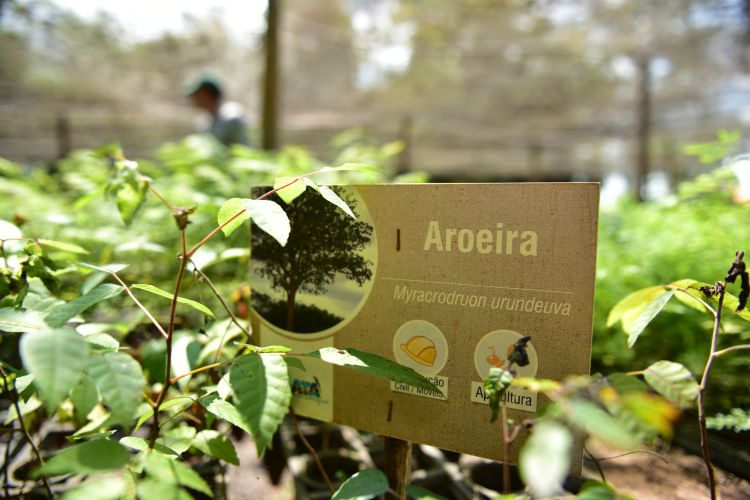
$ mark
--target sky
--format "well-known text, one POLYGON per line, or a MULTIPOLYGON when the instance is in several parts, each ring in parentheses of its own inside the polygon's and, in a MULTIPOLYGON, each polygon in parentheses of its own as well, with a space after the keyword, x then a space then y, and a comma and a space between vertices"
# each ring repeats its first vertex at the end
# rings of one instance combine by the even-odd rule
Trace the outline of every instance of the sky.
POLYGON ((184 26, 184 14, 201 18, 216 13, 221 17, 231 34, 241 40, 262 33, 264 29, 266 0, 84 0, 55 0, 56 4, 72 11, 85 19, 93 19, 102 11, 109 13, 118 20, 125 30, 139 40, 146 40, 157 37, 166 32, 180 32, 184 26))

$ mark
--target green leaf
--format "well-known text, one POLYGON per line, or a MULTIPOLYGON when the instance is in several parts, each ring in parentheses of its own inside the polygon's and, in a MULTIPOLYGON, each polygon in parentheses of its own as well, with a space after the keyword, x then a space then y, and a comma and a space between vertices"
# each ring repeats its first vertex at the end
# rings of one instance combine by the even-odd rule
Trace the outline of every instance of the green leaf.
POLYGON ((321 359, 325 362, 341 366, 365 373, 372 376, 410 385, 429 391, 441 393, 439 389, 425 377, 412 369, 380 356, 350 348, 345 350, 332 347, 326 347, 308 354, 308 356, 321 359))
POLYGON ((158 441, 159 442, 178 453, 181 454, 188 450, 191 445, 196 434, 196 428, 186 425, 181 425, 167 431, 158 441))
MULTIPOLYGON (((130 287, 138 289, 172 300, 174 299, 174 295, 153 285, 147 284, 135 284, 130 287)), ((195 309, 210 317, 215 318, 214 314, 205 306, 199 302, 181 297, 177 297, 177 302, 186 305, 195 309)))
POLYGON ((137 408, 143 397, 143 392, 146 381, 140 366, 137 361, 127 354, 120 352, 109 352, 92 356, 89 362, 88 373, 95 382, 99 390, 103 402, 109 407, 114 422, 128 426, 135 416, 137 408))
POLYGON ((99 402, 99 395, 95 384, 90 377, 84 374, 73 388, 71 392, 71 400, 78 416, 83 421, 99 402))
POLYGON ((284 359, 288 367, 297 369, 303 372, 307 372, 306 368, 300 359, 296 357, 284 356, 284 359))
POLYGON ((268 200, 263 200, 241 199, 242 204, 254 223, 262 230, 271 236, 282 246, 286 246, 291 229, 290 221, 285 211, 275 202, 268 200))
POLYGON ((213 430, 203 430, 196 435, 192 443, 193 446, 205 454, 234 465, 240 464, 235 448, 231 441, 224 435, 217 431, 213 430))
POLYGON ((45 475, 54 476, 68 474, 78 474, 95 473, 120 469, 128 463, 130 455, 122 445, 107 439, 97 439, 69 447, 62 450, 50 459, 37 471, 37 475, 45 475))
POLYGON ((94 410, 93 414, 90 413, 91 421, 76 431, 73 435, 77 440, 97 433, 102 428, 109 425, 111 421, 111 415, 102 408, 94 410))
MULTIPOLYGON (((24 416, 33 412, 42 407, 42 402, 35 397, 31 395, 26 401, 20 400, 19 404, 21 412, 21 416, 24 416)), ((5 419, 3 424, 8 424, 16 420, 18 417, 16 409, 14 405, 11 405, 8 411, 5 419)))
POLYGON ((161 454, 151 452, 148 457, 145 464, 145 470, 147 475, 160 482, 168 484, 178 484, 187 487, 205 494, 213 499, 213 494, 210 488, 202 478, 194 471, 180 461, 168 458, 161 454))
POLYGON ((291 390, 288 375, 287 367, 282 355, 278 354, 259 355, 253 354, 240 357, 233 364, 230 371, 230 384, 232 388, 236 405, 244 421, 249 423, 259 456, 264 450, 271 442, 274 434, 287 412, 291 399, 291 390))
MULTIPOLYGON (((240 198, 231 198, 222 205, 217 216, 217 222, 220 226, 237 213, 245 209, 240 198)), ((251 217, 247 210, 222 228, 223 233, 228 237, 247 220, 251 217)))
POLYGON ((621 395, 632 393, 643 393, 648 392, 648 386, 640 379, 634 376, 623 373, 613 373, 606 377, 607 382, 621 395))
POLYGON ((64 302, 51 294, 41 279, 34 277, 27 280, 28 290, 26 295, 23 299, 22 305, 24 309, 41 313, 47 314, 57 306, 64 304, 64 302))
POLYGON ((656 432, 668 438, 672 436, 672 424, 679 415, 679 411, 675 405, 663 398, 648 392, 632 392, 622 396, 617 405, 610 404, 612 413, 629 429, 642 439, 648 439, 656 432))
POLYGON ((180 500, 193 500, 193 497, 178 485, 162 482, 155 479, 148 478, 138 482, 137 487, 138 499, 180 500))
POLYGON ((524 482, 533 492, 535 497, 543 498, 563 493, 562 485, 569 471, 573 439, 571 433, 565 426, 553 421, 542 421, 534 426, 533 432, 521 450, 519 457, 520 474, 524 482))
POLYGON ((244 418, 238 409, 233 405, 215 395, 201 397, 199 400, 200 404, 216 416, 240 428, 249 434, 253 434, 249 423, 244 418))
MULTIPOLYGON (((137 489, 135 477, 135 473, 131 467, 127 467, 123 475, 123 479, 125 483, 125 488, 120 500, 137 500, 137 489)), ((164 500, 167 497, 158 497, 158 496, 154 498, 160 498, 164 500)), ((148 496, 143 498, 149 498, 148 496)))
POLYGON ((34 375, 28 374, 27 375, 19 376, 15 379, 15 388, 18 393, 22 399, 27 400, 33 393, 34 388, 33 383, 34 375))
POLYGON ((41 245, 52 248, 66 252, 71 253, 82 254, 84 255, 89 253, 86 249, 74 244, 44 239, 35 240, 41 245))
POLYGON ((567 418, 570 423, 578 428, 611 444, 626 449, 632 449, 638 444, 638 440, 616 419, 595 404, 589 401, 579 399, 575 399, 570 401, 567 412, 567 418))
POLYGON ((104 333, 96 333, 84 336, 84 340, 95 350, 101 352, 115 352, 119 350, 119 343, 115 338, 108 334, 104 333))
POLYGON ((110 438, 115 434, 116 430, 112 428, 112 430, 103 431, 99 432, 89 432, 80 434, 77 432, 70 436, 66 436, 66 440, 72 443, 80 441, 88 441, 93 439, 110 438))
POLYGON ((380 495, 388 491, 389 487, 387 478, 383 472, 377 469, 367 469, 355 474, 345 481, 333 495, 330 500, 367 500, 380 495))
POLYGON ((232 394, 232 390, 229 381, 229 373, 225 373, 221 378, 217 384, 217 393, 221 399, 226 399, 232 394))
POLYGON ((432 492, 426 489, 416 485, 412 484, 407 484, 405 489, 408 496, 415 500, 448 500, 447 498, 432 492))
POLYGON ((59 403, 63 401, 80 378, 84 370, 88 347, 82 337, 74 331, 69 329, 58 329, 23 334, 20 344, 20 352, 23 363, 28 372, 34 376, 34 383, 40 393, 50 415, 54 414, 59 403))
MULTIPOLYGON (((145 451, 149 450, 149 444, 146 439, 134 436, 127 436, 120 439, 120 444, 129 448, 139 451, 145 451)), ((161 442, 157 441, 154 445, 154 450, 162 454, 169 456, 179 456, 178 452, 170 448, 161 442)))
POLYGON ((115 192, 115 199, 118 210, 123 221, 128 226, 136 214, 145 202, 148 193, 149 185, 149 181, 141 175, 137 178, 133 177, 131 182, 118 183, 115 192))
POLYGON ((699 386, 688 369, 681 364, 669 361, 658 361, 647 368, 644 372, 644 377, 648 384, 652 387, 660 394, 682 408, 687 408, 693 406, 698 397, 699 391, 699 386))
POLYGON ((2 308, 0 311, 0 331, 12 333, 32 332, 49 329, 48 325, 44 322, 45 314, 36 311, 15 309, 16 308, 2 308))
POLYGON ((305 180, 308 185, 315 190, 326 200, 339 208, 352 218, 356 219, 356 216, 346 202, 342 199, 329 187, 317 184, 312 179, 306 178, 305 180))
MULTIPOLYGON (((192 405, 195 400, 191 397, 187 396, 182 396, 171 399, 161 404, 158 411, 163 411, 172 407, 180 405, 185 405, 186 408, 178 409, 180 412, 192 405)), ((133 430, 135 433, 147 420, 153 416, 153 409, 149 407, 147 411, 140 416, 133 430)))
POLYGON ((632 293, 619 302, 611 311, 607 321, 607 327, 611 326, 621 320, 624 331, 628 334, 628 346, 632 347, 648 324, 654 319, 673 296, 675 292, 661 285, 640 290, 632 293))
POLYGON ((671 283, 670 286, 676 287, 675 294, 675 298, 689 307, 702 312, 709 312, 698 298, 705 300, 705 298, 702 293, 695 289, 691 288, 694 284, 699 283, 695 280, 691 279, 683 279, 671 283))
POLYGON ((63 325, 72 318, 81 313, 90 307, 97 303, 120 295, 123 289, 121 286, 112 284, 103 284, 98 286, 89 292, 69 302, 60 305, 53 308, 45 320, 51 327, 58 327, 63 325))
POLYGON ((84 482, 75 488, 67 492, 62 496, 62 500, 112 500, 119 499, 125 490, 125 480, 121 477, 102 477, 94 479, 89 479, 84 482))
POLYGON ((288 204, 298 197, 303 194, 306 189, 306 184, 304 179, 289 177, 280 177, 275 179, 273 188, 277 190, 276 193, 284 202, 288 204), (281 188, 288 184, 288 186, 281 188))
MULTIPOLYGON (((196 340, 190 335, 183 335, 173 341, 172 352, 172 376, 178 376, 187 373, 197 366, 198 358, 202 347, 201 343, 196 340)), ((185 387, 188 383, 192 376, 187 376, 180 379, 177 383, 180 387, 185 387)))
POLYGON ((487 377, 484 382, 484 390, 489 399, 489 404, 491 411, 491 422, 495 422, 497 419, 502 396, 504 395, 513 380, 513 375, 510 371, 495 367, 491 367, 487 377))
POLYGON ((737 408, 733 408, 729 414, 718 414, 712 417, 707 417, 706 422, 708 428, 720 430, 729 428, 736 432, 750 431, 750 411, 737 408))
POLYGON ((262 346, 258 346, 250 344, 238 342, 235 342, 236 345, 242 346, 248 348, 249 352, 260 353, 287 353, 292 351, 294 349, 284 346, 278 345, 262 346))
POLYGON ((76 264, 81 266, 102 272, 109 274, 112 273, 118 273, 129 266, 126 264, 110 264, 102 266, 98 266, 86 263, 80 262, 76 262, 76 264))
POLYGON ((580 500, 634 500, 631 496, 617 492, 611 485, 599 481, 589 480, 584 483, 576 498, 580 500))

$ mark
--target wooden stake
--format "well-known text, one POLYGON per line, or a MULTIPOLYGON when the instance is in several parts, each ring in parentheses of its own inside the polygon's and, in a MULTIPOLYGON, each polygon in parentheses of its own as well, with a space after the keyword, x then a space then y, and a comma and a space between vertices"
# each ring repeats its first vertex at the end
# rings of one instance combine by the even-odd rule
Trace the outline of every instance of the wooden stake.
POLYGON ((412 449, 411 442, 385 436, 385 473, 388 478, 390 488, 398 495, 396 496, 391 493, 386 495, 386 499, 406 499, 406 485, 409 484, 411 475, 411 455, 412 449))

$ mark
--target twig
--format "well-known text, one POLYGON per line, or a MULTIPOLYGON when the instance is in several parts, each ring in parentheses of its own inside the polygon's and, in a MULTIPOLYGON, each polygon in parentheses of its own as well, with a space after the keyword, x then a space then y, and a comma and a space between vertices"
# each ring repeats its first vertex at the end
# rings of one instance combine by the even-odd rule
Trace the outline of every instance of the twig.
MULTIPOLYGON (((9 487, 10 489, 10 475, 9 470, 10 464, 11 446, 13 442, 15 431, 15 426, 11 423, 9 429, 8 442, 7 442, 4 454, 3 473, 4 480, 3 483, 3 487, 5 498, 10 498, 9 487)), ((4 389, 9 400, 12 400, 8 383, 4 370, 2 371, 3 383, 4 389)), ((2 243, 0 240, 0 248, 2 247, 2 243)), ((18 413, 18 417, 21 418, 20 413, 18 413)), ((0 364, 0 369, 2 368, 0 364)))
POLYGON ((149 185, 149 191, 157 197, 166 208, 170 210, 170 212, 175 212, 175 208, 151 185, 149 185))
POLYGON ((134 302, 149 319, 161 334, 165 338, 167 338, 167 333, 159 323, 148 310, 135 296, 130 289, 118 275, 114 272, 109 272, 121 285, 126 292, 134 302))
MULTIPOLYGON (((31 447, 36 458, 40 465, 44 465, 44 461, 39 449, 33 440, 25 424, 20 406, 18 402, 18 394, 15 385, 15 378, 12 382, 10 388, 5 371, 0 364, 0 375, 2 376, 6 392, 15 409, 20 428, 25 438, 31 447)), ((49 499, 53 498, 53 494, 46 475, 40 475, 47 495, 49 499)))
POLYGON ((229 363, 234 360, 230 360, 228 361, 220 362, 207 365, 203 366, 177 376, 170 379, 170 384, 173 384, 182 379, 189 376, 205 371, 222 366, 229 363))
POLYGON ((665 463, 670 463, 670 461, 658 453, 650 450, 644 449, 639 449, 637 450, 629 451, 612 456, 598 459, 600 462, 603 461, 611 460, 623 457, 629 455, 639 453, 645 453, 653 455, 659 458, 665 463))
POLYGON ((743 344, 741 345, 737 345, 718 351, 717 350, 714 354, 714 358, 717 358, 734 351, 739 350, 750 349, 750 344, 743 344))
POLYGON ((698 404, 699 418, 699 424, 701 439, 701 447, 708 477, 710 495, 712 500, 716 500, 716 483, 708 446, 708 435, 706 423, 705 406, 705 392, 709 375, 714 361, 716 357, 716 350, 718 341, 723 303, 726 290, 726 282, 719 282, 719 293, 718 304, 715 315, 715 319, 709 356, 705 366, 699 387, 699 400, 698 404))
POLYGON ((218 300, 231 319, 232 322, 243 331, 248 338, 250 338, 251 334, 248 329, 241 324, 234 314, 231 309, 226 303, 218 290, 206 274, 199 269, 191 259, 190 262, 193 265, 194 271, 206 284, 218 300))
POLYGON ((305 437, 300 428, 294 411, 290 406, 289 411, 292 421, 299 436, 302 442, 314 459, 319 470, 331 494, 333 494, 335 490, 333 485, 325 470, 325 469, 318 455, 315 450, 305 437))
POLYGON ((596 457, 584 446, 584 450, 585 452, 594 463, 602 480, 602 482, 607 483, 607 481, 602 468, 599 462, 601 460, 596 457))
POLYGON ((159 415, 159 408, 163 402, 171 385, 172 342, 175 326, 176 310, 180 289, 187 265, 188 260, 186 246, 187 248, 185 227, 180 227, 181 235, 182 253, 178 272, 175 284, 175 288, 173 298, 171 304, 169 321, 166 339, 166 347, 165 378, 164 383, 155 403, 156 407, 153 414, 153 423, 148 447, 153 448, 160 432, 159 415))
POLYGON ((508 494, 511 492, 510 485, 510 472, 509 457, 511 440, 508 431, 508 420, 506 404, 502 400, 501 405, 502 430, 503 436, 503 453, 504 451, 503 460, 503 494, 508 494))
POLYGON ((11 445, 12 445, 15 432, 15 428, 12 424, 9 428, 9 432, 8 441, 6 445, 4 456, 3 471, 3 475, 4 479, 3 483, 3 487, 5 498, 10 498, 9 488, 10 486, 10 478, 9 474, 10 458, 11 445))

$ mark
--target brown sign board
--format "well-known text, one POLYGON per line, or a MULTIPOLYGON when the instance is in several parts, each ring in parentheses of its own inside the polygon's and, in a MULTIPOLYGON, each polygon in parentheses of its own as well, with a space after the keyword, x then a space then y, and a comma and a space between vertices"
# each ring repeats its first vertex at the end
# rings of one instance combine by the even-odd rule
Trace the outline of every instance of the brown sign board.
MULTIPOLYGON (((523 336, 531 336, 529 366, 518 368, 519 375, 560 380, 570 374, 589 374, 592 332, 599 188, 595 183, 516 183, 512 184, 449 184, 344 186, 335 188, 357 215, 356 221, 309 189, 286 208, 293 226, 289 242, 284 249, 260 231, 253 231, 251 271, 253 326, 261 345, 284 344, 299 352, 310 352, 323 347, 353 348, 374 353, 406 365, 429 377, 443 392, 437 395, 406 385, 379 379, 304 357, 305 372, 290 367, 295 413, 393 437, 502 461, 503 449, 499 423, 492 423, 481 383, 491 366, 502 366, 512 344, 523 336)), ((510 417, 520 421, 534 415, 545 397, 511 387, 505 399, 510 417)), ((516 460, 519 443, 514 444, 509 459, 516 460)))

